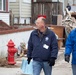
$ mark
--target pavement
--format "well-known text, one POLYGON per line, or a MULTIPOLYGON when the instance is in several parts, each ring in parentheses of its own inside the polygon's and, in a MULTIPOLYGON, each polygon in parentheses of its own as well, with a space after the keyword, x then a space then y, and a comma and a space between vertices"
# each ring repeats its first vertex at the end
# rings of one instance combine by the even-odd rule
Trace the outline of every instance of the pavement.
MULTIPOLYGON (((52 75, 72 75, 71 62, 69 63, 65 62, 64 59, 64 49, 66 48, 61 48, 59 51, 58 56, 58 60, 57 58, 56 63, 54 67, 53 68, 52 75)), ((4 67, 0 67, 0 75, 25 75, 27 74, 23 74, 21 68, 21 64, 23 59, 26 59, 26 57, 23 57, 19 58, 15 58, 16 64, 14 64, 18 67, 8 67, 10 68, 4 67)), ((43 71, 42 70, 40 75, 44 75, 43 71)))

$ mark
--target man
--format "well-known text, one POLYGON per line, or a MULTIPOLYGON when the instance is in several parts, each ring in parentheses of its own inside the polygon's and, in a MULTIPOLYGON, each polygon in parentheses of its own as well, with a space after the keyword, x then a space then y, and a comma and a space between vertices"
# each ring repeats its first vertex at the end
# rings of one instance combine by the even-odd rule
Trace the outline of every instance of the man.
POLYGON ((68 3, 66 7, 70 12, 71 8, 71 7, 69 3, 68 3))
POLYGON ((32 75, 40 75, 41 70, 43 69, 45 74, 46 75, 51 75, 52 71, 52 66, 54 66, 56 58, 57 58, 58 50, 58 46, 56 37, 54 33, 55 32, 53 32, 49 29, 46 27, 46 19, 42 17, 39 17, 36 21, 36 25, 37 29, 32 32, 29 39, 28 46, 28 50, 27 55, 28 59, 26 60, 28 60, 28 64, 29 64, 31 59, 33 59, 33 72, 34 74, 32 75))
POLYGON ((70 59, 70 55, 72 52, 72 65, 73 75, 76 75, 76 29, 72 30, 68 36, 66 43, 65 54, 65 61, 69 63, 70 59))

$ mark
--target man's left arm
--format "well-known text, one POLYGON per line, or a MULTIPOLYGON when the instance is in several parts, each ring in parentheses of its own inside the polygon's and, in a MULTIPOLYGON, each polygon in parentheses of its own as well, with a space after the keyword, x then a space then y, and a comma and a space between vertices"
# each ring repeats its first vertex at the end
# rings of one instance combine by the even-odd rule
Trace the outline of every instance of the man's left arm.
POLYGON ((55 35, 54 32, 51 38, 52 42, 51 43, 51 49, 52 47, 51 52, 51 58, 55 58, 56 60, 58 53, 58 43, 55 35))
POLYGON ((53 32, 51 39, 51 56, 49 61, 49 65, 52 66, 56 65, 55 64, 55 60, 57 59, 58 51, 58 45, 56 37, 54 33, 53 32))

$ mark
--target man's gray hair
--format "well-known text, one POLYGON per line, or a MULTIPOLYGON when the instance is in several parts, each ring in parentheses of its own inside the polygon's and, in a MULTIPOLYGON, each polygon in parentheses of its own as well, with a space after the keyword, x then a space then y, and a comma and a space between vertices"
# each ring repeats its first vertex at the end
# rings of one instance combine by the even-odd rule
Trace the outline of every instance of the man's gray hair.
POLYGON ((43 20, 46 25, 47 23, 47 22, 45 18, 42 18, 42 22, 43 20))

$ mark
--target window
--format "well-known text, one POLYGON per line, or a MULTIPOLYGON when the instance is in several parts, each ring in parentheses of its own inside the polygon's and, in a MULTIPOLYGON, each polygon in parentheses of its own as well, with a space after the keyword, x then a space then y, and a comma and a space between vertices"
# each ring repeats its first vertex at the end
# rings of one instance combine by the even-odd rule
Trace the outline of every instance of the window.
POLYGON ((3 0, 3 10, 5 10, 6 6, 6 0, 3 0))
POLYGON ((0 10, 2 10, 2 0, 0 0, 0 10))
POLYGON ((18 18, 15 17, 14 20, 14 24, 18 24, 18 18))
POLYGON ((0 10, 2 11, 6 9, 6 0, 0 0, 0 10))
POLYGON ((27 3, 31 3, 31 0, 23 0, 23 2, 27 3))
POLYGON ((37 2, 37 0, 33 0, 33 2, 37 2))
POLYGON ((9 0, 9 2, 16 2, 16 0, 9 0))

